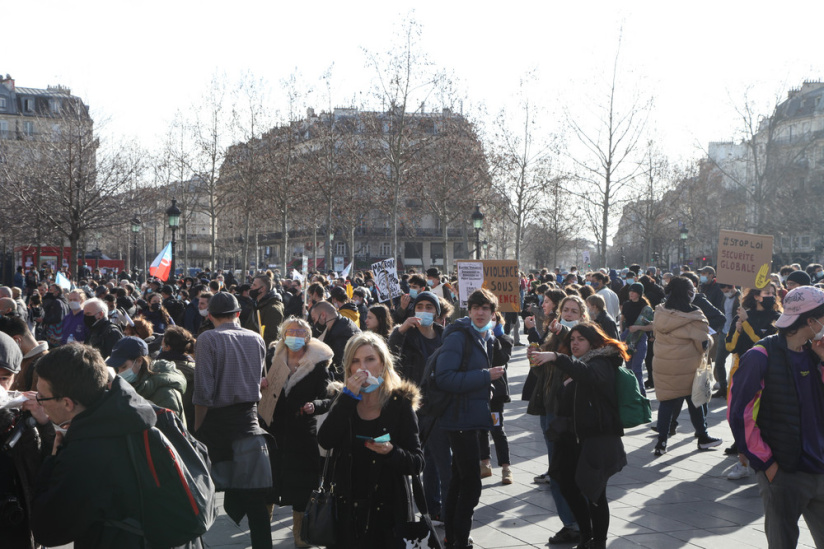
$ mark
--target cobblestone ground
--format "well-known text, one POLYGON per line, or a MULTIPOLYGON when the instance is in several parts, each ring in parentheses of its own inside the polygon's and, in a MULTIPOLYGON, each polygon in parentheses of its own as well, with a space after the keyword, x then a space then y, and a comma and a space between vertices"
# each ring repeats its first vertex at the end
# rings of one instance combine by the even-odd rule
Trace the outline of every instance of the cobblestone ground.
MULTIPOLYGON (((644 426, 628 430, 624 439, 629 465, 611 480, 608 489, 611 518, 608 547, 702 548, 766 547, 762 506, 754 477, 731 482, 724 477, 736 460, 723 454, 723 449, 732 442, 725 420, 726 406, 720 399, 712 399, 709 418, 710 434, 724 439, 725 445, 708 451, 698 452, 685 406, 679 419, 679 432, 670 440, 668 454, 659 458, 653 457, 654 433, 644 426)), ((546 547, 548 538, 561 528, 548 487, 532 484, 532 478, 546 470, 545 446, 539 431, 537 418, 526 414, 526 403, 515 399, 505 410, 505 424, 510 444, 515 483, 506 487, 501 484, 500 469, 495 467, 493 477, 485 479, 481 500, 475 512, 472 536, 478 549, 546 547)), ((238 526, 223 514, 204 539, 209 548, 245 548, 250 543, 245 521, 238 526)), ((275 548, 292 547, 291 509, 276 509, 272 525, 275 548)), ((519 395, 528 368, 524 348, 517 348, 510 366, 509 376, 512 396, 519 395)), ((799 547, 815 547, 802 518, 799 547)))
MULTIPOLYGON (((608 548, 647 547, 656 549, 766 547, 762 506, 754 477, 731 482, 724 477, 736 460, 723 454, 723 448, 732 442, 725 420, 726 406, 715 398, 710 405, 710 434, 724 439, 725 444, 709 451, 698 452, 685 406, 679 419, 679 433, 669 441, 669 453, 659 458, 653 457, 654 433, 644 426, 628 430, 624 439, 629 465, 611 480, 607 491, 611 512, 608 548)), ((525 413, 526 403, 515 399, 504 411, 515 483, 506 487, 501 484, 500 469, 495 467, 493 477, 485 479, 481 500, 475 512, 472 535, 479 549, 546 547, 548 538, 561 528, 548 487, 532 484, 533 477, 547 470, 545 448, 538 426, 538 419, 525 413)), ((221 515, 204 539, 207 548, 249 548, 249 536, 245 519, 238 527, 223 513, 221 496, 221 515)), ((273 544, 278 548, 294 547, 291 532, 291 509, 275 509, 272 525, 273 544)), ((524 348, 517 348, 510 366, 509 377, 513 396, 519 395, 528 368, 524 348)), ((814 547, 813 541, 802 518, 799 547, 814 547)))

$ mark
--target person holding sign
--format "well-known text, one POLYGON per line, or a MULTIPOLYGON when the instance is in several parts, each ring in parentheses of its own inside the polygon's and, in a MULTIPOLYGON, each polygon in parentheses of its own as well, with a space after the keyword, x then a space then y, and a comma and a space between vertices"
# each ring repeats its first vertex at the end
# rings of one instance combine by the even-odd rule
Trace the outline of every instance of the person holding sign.
POLYGON ((316 486, 321 463, 318 449, 316 416, 327 412, 331 401, 327 396, 329 373, 333 352, 330 347, 312 337, 311 328, 306 320, 290 317, 282 323, 278 340, 270 346, 266 386, 263 390, 259 411, 268 431, 274 435, 277 443, 277 450, 272 456, 275 472, 275 492, 280 506, 291 505, 293 510, 293 536, 296 547, 310 547, 300 536, 301 523, 309 496, 316 486))

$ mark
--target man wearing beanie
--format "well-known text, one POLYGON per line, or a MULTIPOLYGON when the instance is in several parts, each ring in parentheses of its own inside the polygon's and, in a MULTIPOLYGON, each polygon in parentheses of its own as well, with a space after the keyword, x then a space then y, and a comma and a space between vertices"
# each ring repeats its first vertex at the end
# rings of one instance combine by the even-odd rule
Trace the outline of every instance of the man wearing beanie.
POLYGON ((812 283, 810 276, 804 271, 798 270, 789 274, 786 282, 787 290, 790 291, 796 288, 803 286, 810 286, 812 283))
MULTIPOLYGON (((389 339, 390 352, 397 357, 396 370, 400 376, 420 386, 425 366, 429 358, 441 345, 444 328, 433 321, 441 314, 439 299, 433 292, 423 291, 417 294, 414 303, 414 314, 409 316, 391 332, 389 339)), ((446 432, 438 428, 436 423, 424 445, 424 453, 425 465, 423 477, 428 509, 435 520, 440 520, 442 503, 446 497, 451 477, 451 453, 446 432)))

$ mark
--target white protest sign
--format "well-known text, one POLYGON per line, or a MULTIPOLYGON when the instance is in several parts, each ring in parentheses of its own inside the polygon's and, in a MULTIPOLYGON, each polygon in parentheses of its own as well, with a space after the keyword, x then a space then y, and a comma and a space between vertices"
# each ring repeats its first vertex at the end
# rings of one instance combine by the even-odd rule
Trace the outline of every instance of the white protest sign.
POLYGON ((371 269, 373 273, 377 290, 379 295, 379 302, 384 302, 399 296, 402 294, 398 277, 394 258, 390 258, 372 264, 371 269))
POLYGON ((484 280, 484 266, 482 262, 462 261, 457 263, 458 271, 458 284, 461 308, 466 308, 468 296, 472 294, 475 290, 482 288, 484 280))

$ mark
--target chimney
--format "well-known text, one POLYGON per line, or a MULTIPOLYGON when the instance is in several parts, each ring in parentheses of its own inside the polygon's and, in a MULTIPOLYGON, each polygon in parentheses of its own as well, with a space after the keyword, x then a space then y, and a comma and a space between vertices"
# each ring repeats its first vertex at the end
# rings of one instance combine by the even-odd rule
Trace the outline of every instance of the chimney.
POLYGON ((312 107, 308 107, 310 108, 307 108, 307 119, 310 119, 315 117, 315 112, 313 108, 312 107))
POLYGON ((15 82, 13 78, 8 74, 7 73, 4 79, 3 77, 1 81, 0 79, 0 84, 4 85, 8 89, 13 92, 14 90, 15 92, 15 82))

